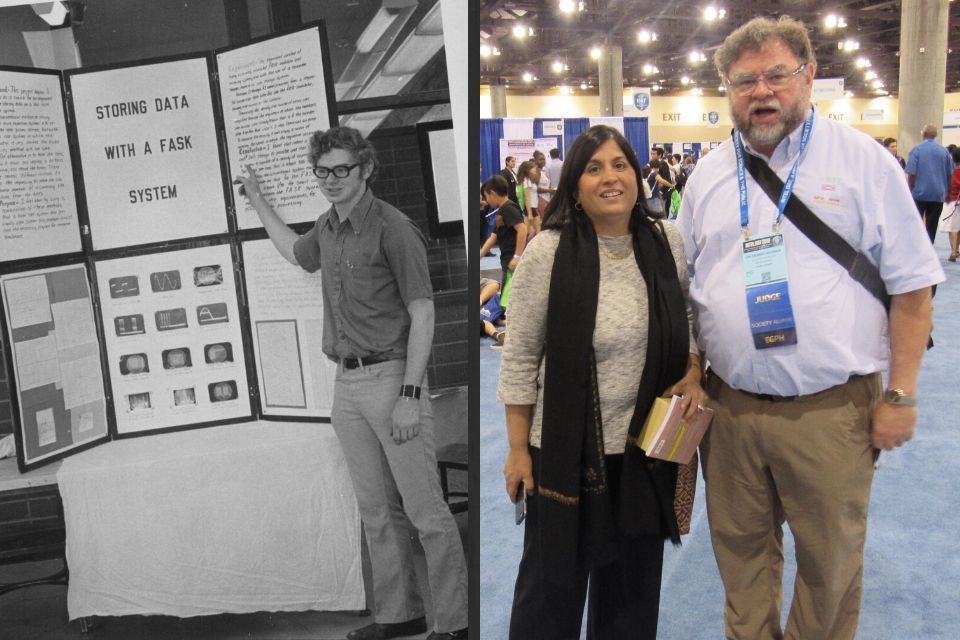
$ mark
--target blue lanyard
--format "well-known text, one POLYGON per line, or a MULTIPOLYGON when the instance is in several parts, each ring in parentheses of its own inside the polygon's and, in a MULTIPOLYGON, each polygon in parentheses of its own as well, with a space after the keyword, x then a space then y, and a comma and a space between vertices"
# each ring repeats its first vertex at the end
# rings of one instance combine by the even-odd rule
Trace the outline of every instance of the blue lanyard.
MULTIPOLYGON (((809 141, 812 129, 814 117, 812 109, 810 115, 803 125, 799 152, 781 192, 778 204, 778 215, 773 230, 778 231, 787 204, 794 188, 799 165, 809 141)), ((743 144, 739 130, 735 130, 733 138, 737 165, 741 227, 746 238, 749 233, 749 217, 747 195, 746 175, 743 144)))

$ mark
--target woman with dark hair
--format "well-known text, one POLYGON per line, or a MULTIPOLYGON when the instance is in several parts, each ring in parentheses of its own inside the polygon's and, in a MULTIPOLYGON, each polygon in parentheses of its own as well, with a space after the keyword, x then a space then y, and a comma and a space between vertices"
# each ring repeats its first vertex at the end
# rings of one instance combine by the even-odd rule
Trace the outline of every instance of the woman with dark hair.
POLYGON ((524 213, 526 224, 532 238, 540 228, 540 223, 537 198, 537 184, 540 178, 540 172, 534 160, 527 160, 521 163, 517 171, 518 188, 517 186, 518 198, 521 191, 521 185, 524 196, 521 208, 524 213))
POLYGON ((700 364, 691 335, 686 298, 688 279, 680 236, 671 225, 652 219, 638 192, 640 164, 625 138, 615 129, 598 124, 576 139, 565 161, 556 192, 544 215, 543 230, 528 246, 514 278, 510 309, 511 327, 503 352, 497 398, 505 404, 509 448, 504 470, 507 493, 514 502, 529 495, 523 553, 516 584, 509 636, 515 640, 579 638, 585 598, 588 602, 588 639, 656 638, 664 539, 680 542, 673 506, 677 464, 648 459, 638 445, 638 434, 656 396, 683 394, 682 406, 688 418, 701 409, 707 397, 700 385, 700 364))

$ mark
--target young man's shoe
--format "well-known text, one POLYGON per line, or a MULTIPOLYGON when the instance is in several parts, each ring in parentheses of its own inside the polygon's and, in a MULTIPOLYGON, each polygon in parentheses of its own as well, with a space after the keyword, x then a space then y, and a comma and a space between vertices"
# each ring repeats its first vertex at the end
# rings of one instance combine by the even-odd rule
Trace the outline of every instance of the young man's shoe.
POLYGON ((347 640, 385 640, 392 638, 407 636, 418 635, 426 631, 427 627, 425 617, 420 618, 398 623, 373 623, 355 630, 347 634, 347 640))
POLYGON ((459 630, 445 633, 433 632, 427 636, 426 640, 468 640, 468 628, 464 628, 459 630))

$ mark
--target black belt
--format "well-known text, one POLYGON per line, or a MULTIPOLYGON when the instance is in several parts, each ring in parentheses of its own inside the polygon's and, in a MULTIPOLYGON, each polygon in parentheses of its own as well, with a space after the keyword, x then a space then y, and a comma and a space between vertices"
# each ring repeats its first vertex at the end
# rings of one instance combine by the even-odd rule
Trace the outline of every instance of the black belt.
POLYGON ((355 358, 345 357, 340 359, 340 361, 343 365, 344 369, 354 369, 359 367, 363 367, 388 361, 396 358, 384 355, 372 355, 370 356, 355 358))
MULTIPOLYGON (((790 402, 820 394, 841 385, 837 385, 811 394, 803 395, 781 396, 766 394, 761 394, 734 388, 720 378, 712 370, 708 369, 708 374, 718 378, 724 384, 731 389, 737 392, 758 400, 770 402, 790 402)), ((855 374, 850 376, 846 382, 841 384, 847 384, 854 380, 864 377, 864 375, 855 374)))

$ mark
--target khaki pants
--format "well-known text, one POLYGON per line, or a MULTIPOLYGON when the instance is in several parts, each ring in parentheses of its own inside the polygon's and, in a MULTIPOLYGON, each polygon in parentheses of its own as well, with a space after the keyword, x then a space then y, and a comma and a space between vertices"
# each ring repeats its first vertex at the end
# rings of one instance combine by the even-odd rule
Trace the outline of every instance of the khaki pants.
POLYGON ((855 637, 862 593, 863 555, 874 455, 869 439, 870 410, 881 394, 880 374, 852 377, 847 383, 790 401, 761 399, 733 389, 713 374, 707 386, 715 416, 702 447, 708 514, 714 551, 725 590, 725 634, 729 639, 760 640, 787 638, 794 640, 843 640, 855 637), (786 629, 781 631, 783 561, 782 525, 786 520, 796 541, 797 576, 786 629))

